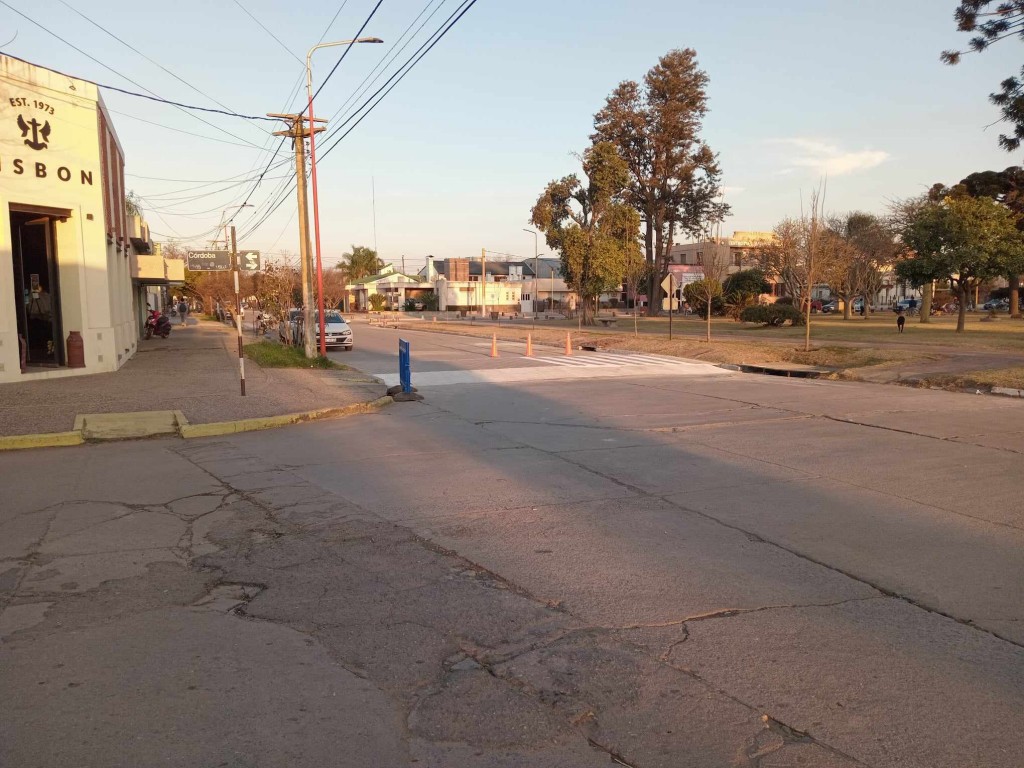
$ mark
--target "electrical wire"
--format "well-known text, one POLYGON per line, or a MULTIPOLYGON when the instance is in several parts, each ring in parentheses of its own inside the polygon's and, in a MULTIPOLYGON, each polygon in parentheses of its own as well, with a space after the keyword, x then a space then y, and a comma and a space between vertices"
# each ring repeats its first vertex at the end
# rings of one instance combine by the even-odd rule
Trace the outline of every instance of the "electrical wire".
POLYGON ((193 85, 143 52, 139 50, 71 5, 65 0, 57 0, 63 5, 89 23, 119 43, 143 58, 195 92, 233 114, 237 114, 237 112, 218 100, 193 85))
POLYGON ((429 0, 417 16, 408 26, 391 47, 381 58, 374 67, 346 100, 335 112, 328 121, 333 122, 345 109, 350 103, 358 98, 377 82, 389 65, 399 56, 443 5, 448 0, 442 0, 403 45, 399 49, 398 46, 416 23, 436 0, 429 0), (377 76, 372 76, 380 70, 377 76))
POLYGON ((211 141, 256 150, 263 151, 262 148, 250 143, 242 143, 208 136, 165 125, 116 110, 110 109, 108 106, 108 111, 112 113, 170 131, 211 141))
POLYGON ((401 75, 395 80, 395 74, 366 101, 343 123, 335 130, 340 130, 348 123, 362 110, 393 80, 394 81, 373 104, 367 108, 353 125, 324 150, 318 159, 318 163, 325 158, 339 143, 351 133, 408 74, 432 49, 463 17, 479 0, 464 0, 461 12, 458 7, 445 23, 444 29, 439 34, 435 33, 433 40, 425 49, 423 45, 406 62, 404 72, 400 69, 401 75))
POLYGON ((313 100, 317 96, 326 85, 340 65, 344 60, 353 46, 360 37, 382 4, 384 0, 378 0, 378 1, 357 32, 350 41, 341 55, 321 84, 313 94, 313 100))
POLYGON ((251 19, 273 39, 291 56, 302 64, 302 60, 295 54, 267 27, 237 0, 232 1, 251 19))
MULTIPOLYGON (((318 159, 318 163, 358 126, 369 114, 419 62, 462 18, 478 0, 464 0, 439 27, 380 88, 356 110, 348 120, 336 129, 334 134, 364 109, 363 113, 348 130, 334 141, 318 159), (365 109, 378 95, 383 94, 369 108, 365 109)), ((294 181, 289 188, 271 208, 245 232, 247 237, 260 228, 280 206, 295 186, 294 181)))

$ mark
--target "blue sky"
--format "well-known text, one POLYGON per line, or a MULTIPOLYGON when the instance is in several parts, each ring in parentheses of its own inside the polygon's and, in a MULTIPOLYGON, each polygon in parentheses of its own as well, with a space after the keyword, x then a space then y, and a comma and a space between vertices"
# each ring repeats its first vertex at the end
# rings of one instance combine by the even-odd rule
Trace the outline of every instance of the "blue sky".
MULTIPOLYGON (((966 44, 951 18, 957 0, 789 0, 779 3, 738 0, 725 4, 686 1, 480 0, 397 88, 319 165, 324 254, 334 262, 351 243, 374 245, 371 183, 376 187, 376 242, 384 259, 418 267, 426 256, 467 256, 488 250, 533 256, 533 237, 523 232, 532 203, 548 181, 578 169, 572 154, 586 147, 593 115, 619 80, 638 79, 670 48, 693 47, 710 78, 710 110, 703 137, 720 156, 727 199, 734 209, 723 231, 761 229, 799 211, 800 199, 828 172, 827 209, 883 211, 890 200, 917 194, 936 181, 955 182, 972 171, 1021 163, 997 148, 998 125, 986 129, 999 115, 986 96, 1019 68, 1024 47, 1011 39, 952 68, 939 62, 940 51, 966 44)), ((145 0, 65 0, 209 96, 246 115, 282 111, 303 68, 299 61, 341 7, 326 40, 353 36, 377 0, 352 0, 303 5, 275 0, 238 0, 285 44, 278 43, 231 0, 184 0, 158 4, 145 0)), ((270 124, 203 116, 235 138, 167 106, 108 92, 104 94, 127 155, 128 186, 142 195, 151 227, 163 235, 195 235, 216 226, 222 209, 242 201, 250 186, 198 185, 219 179, 240 178, 267 166, 270 124), (196 132, 219 142, 167 130, 196 132)), ((164 97, 203 106, 217 106, 90 25, 58 0, 5 0, 114 69, 164 97)), ((442 0, 385 0, 364 33, 383 37, 386 45, 355 47, 317 99, 317 115, 332 117, 422 10, 433 11, 442 0)), ((0 42, 5 52, 82 77, 134 90, 138 87, 51 37, 0 4, 0 42)), ((268 251, 297 251, 294 194, 243 244, 268 251)), ((397 62, 402 62, 459 2, 445 1, 397 62)), ((252 199, 258 206, 268 202, 290 166, 273 169, 252 199)), ((319 83, 336 60, 337 49, 316 53, 313 82, 319 83)), ((238 215, 239 232, 247 229, 258 209, 238 215)))

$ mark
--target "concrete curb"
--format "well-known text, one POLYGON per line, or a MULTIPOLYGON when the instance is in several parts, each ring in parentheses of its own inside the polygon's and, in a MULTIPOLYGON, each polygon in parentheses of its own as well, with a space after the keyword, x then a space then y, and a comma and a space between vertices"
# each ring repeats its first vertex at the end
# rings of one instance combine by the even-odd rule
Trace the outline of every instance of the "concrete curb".
MULTIPOLYGON (((191 425, 181 411, 167 412, 172 414, 177 426, 176 434, 183 439, 225 435, 276 428, 307 422, 373 412, 394 402, 390 396, 384 396, 374 400, 341 407, 330 408, 273 416, 191 425)), ((110 442, 115 440, 138 439, 149 437, 165 437, 176 433, 163 431, 146 434, 138 433, 125 437, 86 438, 84 422, 81 416, 76 419, 76 430, 67 432, 0 436, 0 451, 83 445, 88 442, 110 442)), ((115 414, 128 417, 132 414, 115 414)))
POLYGON ((348 406, 273 416, 200 424, 189 424, 182 414, 179 421, 178 434, 185 439, 214 436, 269 429, 313 421, 372 412, 394 402, 390 396, 384 396, 375 400, 348 406))
POLYGON ((4 436, 0 436, 0 451, 29 449, 34 448, 61 447, 79 445, 84 444, 85 440, 80 432, 71 431, 66 432, 4 436))

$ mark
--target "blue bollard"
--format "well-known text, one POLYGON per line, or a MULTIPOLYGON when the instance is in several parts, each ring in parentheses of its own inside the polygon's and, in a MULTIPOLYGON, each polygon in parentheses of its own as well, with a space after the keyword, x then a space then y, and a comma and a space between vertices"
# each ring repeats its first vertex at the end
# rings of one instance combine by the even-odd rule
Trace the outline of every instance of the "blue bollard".
POLYGON ((411 372, 411 363, 410 344, 407 340, 399 339, 399 370, 401 387, 404 393, 412 393, 411 372))

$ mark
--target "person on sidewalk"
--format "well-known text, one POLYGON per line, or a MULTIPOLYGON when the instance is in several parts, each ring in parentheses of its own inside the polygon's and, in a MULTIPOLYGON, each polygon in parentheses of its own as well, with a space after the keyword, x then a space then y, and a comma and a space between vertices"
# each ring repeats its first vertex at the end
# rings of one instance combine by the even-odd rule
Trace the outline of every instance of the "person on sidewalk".
POLYGON ((180 319, 180 324, 185 326, 188 310, 188 306, 184 299, 182 298, 177 307, 178 312, 180 319))
POLYGON ((906 320, 902 309, 898 311, 897 317, 897 321, 898 333, 903 333, 906 320))

